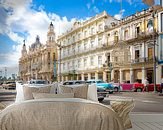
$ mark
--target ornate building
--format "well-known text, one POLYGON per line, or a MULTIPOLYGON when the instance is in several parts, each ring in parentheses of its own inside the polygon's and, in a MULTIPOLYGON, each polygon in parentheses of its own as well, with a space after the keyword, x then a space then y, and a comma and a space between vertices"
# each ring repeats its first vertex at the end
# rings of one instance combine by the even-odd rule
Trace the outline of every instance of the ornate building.
MULTIPOLYGON (((156 35, 158 31, 158 13, 154 14, 153 15, 151 7, 133 15, 125 18, 119 21, 108 15, 105 11, 86 21, 81 23, 80 22, 76 22, 71 30, 59 37, 57 41, 61 48, 60 56, 61 60, 60 69, 58 69, 62 72, 57 71, 61 74, 62 81, 76 79, 82 80, 93 79, 101 79, 105 81, 110 81, 111 79, 117 82, 124 82, 123 81, 132 83, 138 81, 143 83, 145 78, 148 77, 150 83, 153 83, 154 78, 153 75, 154 52, 158 52, 159 45, 154 47, 154 42, 158 42, 158 35, 156 35)), ((158 54, 155 53, 157 58, 158 54)))
POLYGON ((43 79, 51 81, 54 80, 54 61, 57 60, 57 49, 55 41, 55 37, 54 28, 53 24, 51 23, 49 27, 49 29, 47 33, 47 40, 46 44, 43 45, 40 41, 40 40, 39 36, 36 37, 36 41, 29 47, 29 51, 27 52, 26 46, 24 41, 22 52, 22 55, 20 59, 19 60, 19 70, 20 78, 25 81, 27 81, 31 79, 43 79))

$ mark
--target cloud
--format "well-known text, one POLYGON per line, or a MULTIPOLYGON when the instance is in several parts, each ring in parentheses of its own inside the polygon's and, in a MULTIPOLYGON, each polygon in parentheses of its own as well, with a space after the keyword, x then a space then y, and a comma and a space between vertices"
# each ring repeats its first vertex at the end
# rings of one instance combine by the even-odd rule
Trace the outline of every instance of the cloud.
MULTIPOLYGON (((132 4, 137 1, 141 1, 139 0, 125 0, 127 2, 131 5, 132 4)), ((124 0, 113 0, 109 0, 109 3, 116 2, 121 3, 119 2, 124 2, 124 0)), ((103 0, 105 1, 107 0, 103 0)))
POLYGON ((89 10, 91 6, 91 5, 92 4, 88 3, 86 5, 89 10))
POLYGON ((99 13, 99 9, 95 6, 94 5, 93 10, 95 13, 99 13))
POLYGON ((115 18, 119 20, 123 18, 123 15, 125 11, 124 9, 120 11, 119 14, 115 14, 114 17, 115 18))
POLYGON ((51 21, 53 21, 54 26, 56 35, 57 36, 63 33, 71 28, 73 24, 76 20, 75 18, 69 20, 65 17, 61 17, 58 15, 54 13, 48 13, 44 11, 44 8, 41 4, 41 6, 37 8, 32 4, 32 0, 13 0, 15 1, 9 0, 0 0, 0 18, 1 16, 0 23, 0 34, 7 35, 11 40, 15 42, 16 43, 12 46, 12 50, 11 50, 4 54, 0 52, 0 69, 4 67, 8 67, 17 66, 18 68, 18 61, 21 55, 22 45, 23 45, 23 41, 25 38, 26 42, 27 48, 34 42, 35 42, 36 35, 40 35, 40 41, 44 44, 46 44, 48 27, 51 21))

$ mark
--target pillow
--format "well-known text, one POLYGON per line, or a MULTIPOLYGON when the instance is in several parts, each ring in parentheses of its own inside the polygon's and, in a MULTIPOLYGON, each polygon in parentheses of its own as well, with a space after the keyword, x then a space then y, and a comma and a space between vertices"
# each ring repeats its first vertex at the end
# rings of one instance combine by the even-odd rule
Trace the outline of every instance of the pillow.
POLYGON ((16 96, 15 102, 20 102, 24 101, 23 87, 23 85, 19 84, 21 83, 16 82, 16 93, 17 91, 16 96))
POLYGON ((25 100, 34 99, 32 92, 33 94, 34 92, 37 93, 50 93, 51 87, 52 86, 40 87, 29 87, 28 85, 23 87, 24 98, 25 100))
POLYGON ((59 93, 74 93, 74 98, 80 98, 87 99, 88 87, 88 85, 87 84, 83 84, 81 85, 72 85, 74 86, 68 85, 70 86, 64 85, 60 85, 58 89, 59 89, 59 93))
POLYGON ((74 93, 70 93, 58 94, 44 93, 33 93, 34 100, 35 99, 48 98, 74 98, 74 93))
MULTIPOLYGON (((24 85, 20 84, 21 83, 16 82, 16 93, 17 91, 16 96, 15 102, 21 102, 25 100, 24 97, 23 87, 28 85, 29 84, 24 85)), ((56 84, 47 84, 41 87, 51 86, 50 93, 56 93, 57 87, 58 87, 58 83, 54 83, 56 84)), ((38 88, 38 86, 32 85, 32 87, 34 87, 38 88)))
POLYGON ((92 84, 90 85, 89 85, 88 89, 87 98, 88 100, 92 100, 93 101, 98 102, 97 89, 97 88, 96 84, 92 84))
POLYGON ((134 107, 134 103, 133 100, 117 100, 115 101, 111 101, 111 106, 116 113, 117 113, 120 118, 121 116, 124 125, 126 129, 132 128, 131 119, 130 121, 129 114, 134 107))

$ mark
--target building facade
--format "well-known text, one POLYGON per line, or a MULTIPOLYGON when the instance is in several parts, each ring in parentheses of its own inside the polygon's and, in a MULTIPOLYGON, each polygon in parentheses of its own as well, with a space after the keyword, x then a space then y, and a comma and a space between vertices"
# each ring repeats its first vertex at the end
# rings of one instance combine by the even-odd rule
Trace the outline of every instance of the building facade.
MULTIPOLYGON (((80 22, 76 22, 71 30, 67 32, 58 38, 57 42, 61 47, 59 55, 60 59, 60 68, 58 71, 58 75, 61 75, 57 78, 61 81, 77 79, 79 80, 96 79, 101 79, 108 82, 112 80, 115 82, 128 82, 132 83, 137 81, 143 83, 145 78, 147 77, 150 83, 154 83, 154 73, 153 69, 154 59, 154 51, 157 58, 158 56, 159 46, 154 46, 158 41, 158 24, 158 13, 154 14, 152 8, 149 8, 133 15, 125 18, 119 21, 108 15, 105 11, 86 21, 81 23, 80 22)), ((156 69, 158 70, 158 66, 156 69)))
POLYGON ((163 9, 159 11, 158 16, 158 24, 159 28, 158 33, 159 37, 158 38, 158 66, 156 67, 158 67, 157 71, 158 69, 157 73, 158 77, 158 82, 161 82, 161 78, 163 78, 163 9))
MULTIPOLYGON (((105 29, 106 25, 111 25, 111 23, 116 22, 114 23, 118 22, 117 20, 110 16, 105 12, 105 11, 100 14, 84 22, 76 22, 71 30, 58 38, 57 42, 61 45, 62 49, 59 57, 61 57, 61 66, 60 64, 61 70, 61 81, 77 79, 80 80, 95 79, 93 78, 99 79, 103 78, 103 69, 104 59, 106 59, 106 51, 103 50, 107 41, 107 37, 105 34, 105 29)), ((106 81, 107 79, 107 73, 104 71, 106 75, 104 77, 106 81)), ((59 79, 60 81, 60 76, 59 79)))
POLYGON ((58 60, 57 59, 57 49, 55 41, 55 38, 54 27, 52 23, 49 25, 49 29, 47 33, 47 40, 46 44, 42 44, 40 41, 40 40, 39 36, 36 37, 36 41, 29 47, 29 51, 27 53, 27 49, 25 43, 26 42, 24 42, 22 50, 22 55, 20 59, 19 60, 19 71, 20 79, 24 80, 22 81, 27 81, 31 79, 44 79, 49 81, 53 81, 55 77, 54 74, 57 73, 57 72, 54 73, 54 61, 58 60))

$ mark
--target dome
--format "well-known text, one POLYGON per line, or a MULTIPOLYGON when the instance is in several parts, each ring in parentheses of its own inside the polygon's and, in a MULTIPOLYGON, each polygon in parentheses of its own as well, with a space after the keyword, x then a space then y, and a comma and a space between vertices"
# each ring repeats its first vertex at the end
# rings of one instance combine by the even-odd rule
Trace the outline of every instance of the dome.
POLYGON ((31 46, 32 50, 33 49, 40 47, 41 45, 39 36, 37 34, 36 40, 31 46))

